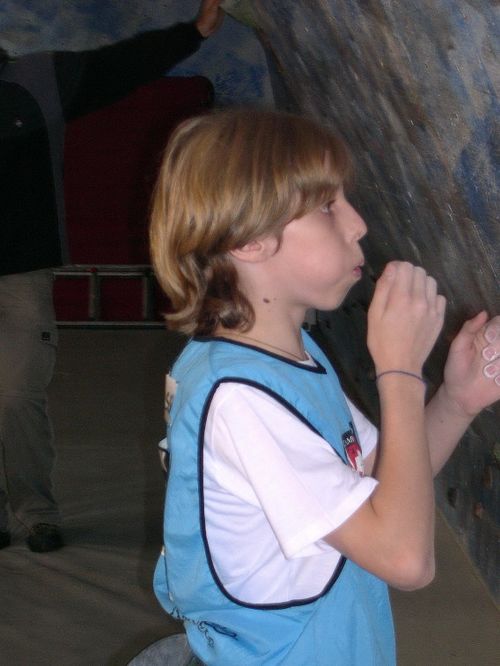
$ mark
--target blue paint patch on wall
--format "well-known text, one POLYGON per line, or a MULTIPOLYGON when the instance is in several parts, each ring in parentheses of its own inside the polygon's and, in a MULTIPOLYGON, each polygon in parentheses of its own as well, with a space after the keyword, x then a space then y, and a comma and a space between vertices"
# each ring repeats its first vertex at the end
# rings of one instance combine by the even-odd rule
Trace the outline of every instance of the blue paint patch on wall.
POLYGON ((498 103, 492 103, 490 113, 484 118, 476 119, 475 126, 468 143, 461 152, 454 176, 461 185, 462 191, 467 201, 472 220, 476 223, 479 232, 490 250, 488 254, 493 254, 495 247, 498 251, 500 240, 498 225, 498 213, 500 209, 499 182, 499 172, 495 167, 500 151, 498 131, 497 127, 500 109, 498 103), (491 210, 497 210, 497 225, 489 216, 491 210), (490 183, 489 191, 485 192, 484 187, 485 181, 490 183))
MULTIPOLYGON (((268 74, 266 65, 243 58, 236 52, 227 51, 220 54, 215 54, 209 76, 215 88, 216 102, 217 106, 269 103, 270 97, 267 81, 268 74), (224 66, 220 68, 212 66, 220 60, 224 60, 224 66)), ((200 73, 199 65, 195 62, 191 65, 189 60, 171 70, 170 75, 191 76, 200 73)))

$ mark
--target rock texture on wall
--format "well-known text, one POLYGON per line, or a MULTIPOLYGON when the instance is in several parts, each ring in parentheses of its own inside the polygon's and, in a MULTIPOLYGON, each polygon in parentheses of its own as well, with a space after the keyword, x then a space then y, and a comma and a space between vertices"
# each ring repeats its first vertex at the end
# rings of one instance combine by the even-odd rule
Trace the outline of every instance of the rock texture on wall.
MULTIPOLYGON (((498 13, 493 2, 486 0, 320 0, 314 3, 309 0, 225 0, 226 10, 256 28, 268 55, 278 106, 309 114, 336 128, 350 144, 357 162, 357 179, 354 197, 370 228, 365 247, 371 275, 340 312, 321 315, 319 328, 344 371, 355 378, 351 388, 376 413, 375 393, 364 341, 365 314, 374 279, 388 260, 397 258, 423 265, 437 280, 449 303, 445 331, 426 369, 432 384, 439 382, 448 342, 461 320, 483 309, 499 313, 500 231, 497 165, 498 155, 498 13)), ((500 595, 498 538, 500 523, 500 411, 497 407, 477 420, 436 483, 440 506, 466 546, 497 599, 500 595)))

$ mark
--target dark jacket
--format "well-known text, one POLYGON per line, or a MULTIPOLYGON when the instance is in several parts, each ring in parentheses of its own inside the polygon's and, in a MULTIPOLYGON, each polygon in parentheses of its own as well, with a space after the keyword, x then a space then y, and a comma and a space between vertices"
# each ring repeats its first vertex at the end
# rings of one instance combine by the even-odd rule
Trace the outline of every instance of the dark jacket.
POLYGON ((203 39, 193 24, 177 24, 169 29, 148 32, 122 42, 93 51, 44 53, 21 57, 13 65, 8 64, 0 70, 0 275, 24 272, 60 265, 68 260, 65 253, 64 214, 62 164, 65 122, 110 104, 125 96, 139 86, 159 78, 170 68, 196 51, 203 39))

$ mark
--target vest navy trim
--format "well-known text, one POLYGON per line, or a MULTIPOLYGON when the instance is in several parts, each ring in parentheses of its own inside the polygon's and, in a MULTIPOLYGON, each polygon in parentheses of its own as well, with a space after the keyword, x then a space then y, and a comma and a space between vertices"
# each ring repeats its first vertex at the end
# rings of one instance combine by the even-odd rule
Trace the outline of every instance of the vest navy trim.
POLYGON ((326 374, 327 372, 323 365, 312 356, 315 366, 305 364, 288 358, 264 349, 260 347, 239 341, 226 338, 222 336, 194 336, 193 340, 201 343, 217 341, 226 343, 250 349, 272 357, 301 369, 318 374, 326 374))
MULTIPOLYGON (((255 381, 236 377, 225 377, 220 379, 214 384, 207 397, 201 413, 200 426, 198 432, 198 486, 200 521, 201 533, 208 565, 214 581, 219 589, 229 600, 238 605, 249 608, 263 610, 276 610, 305 605, 315 602, 329 592, 339 577, 347 560, 342 554, 331 577, 319 594, 303 599, 295 599, 285 602, 265 604, 258 604, 245 602, 236 598, 226 590, 215 569, 211 555, 206 532, 203 483, 203 460, 205 427, 211 402, 218 387, 225 383, 237 383, 247 385, 265 392, 287 409, 317 435, 322 436, 320 432, 299 412, 281 396, 266 386, 255 381)), ((309 367, 301 364, 290 361, 293 365, 301 367, 309 367)), ((332 447, 333 451, 342 459, 339 453, 332 447)), ((256 348, 264 353, 269 353, 264 350, 256 348)), ((235 345, 240 343, 235 341, 235 345)))

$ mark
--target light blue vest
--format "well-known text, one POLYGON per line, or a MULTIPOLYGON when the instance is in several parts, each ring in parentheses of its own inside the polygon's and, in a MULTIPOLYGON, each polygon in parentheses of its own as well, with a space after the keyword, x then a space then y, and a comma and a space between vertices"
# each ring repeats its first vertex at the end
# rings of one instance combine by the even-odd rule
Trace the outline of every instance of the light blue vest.
POLYGON ((170 452, 170 464, 164 524, 165 550, 157 564, 154 583, 156 595, 167 612, 183 621, 192 649, 205 664, 220 666, 327 666, 390 666, 396 663, 392 619, 386 584, 343 557, 330 581, 318 597, 260 606, 238 601, 225 591, 215 572, 207 545, 203 513, 203 448, 204 426, 213 393, 222 382, 239 382, 258 387, 276 398, 328 442, 348 465, 341 436, 352 428, 352 419, 336 375, 325 356, 311 338, 304 333, 304 344, 317 363, 317 368, 305 366, 253 347, 215 338, 192 340, 175 363, 171 374, 178 383, 167 433, 170 452))

